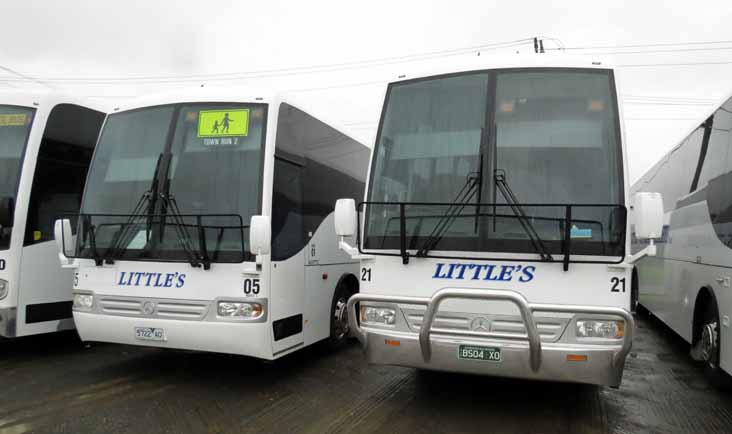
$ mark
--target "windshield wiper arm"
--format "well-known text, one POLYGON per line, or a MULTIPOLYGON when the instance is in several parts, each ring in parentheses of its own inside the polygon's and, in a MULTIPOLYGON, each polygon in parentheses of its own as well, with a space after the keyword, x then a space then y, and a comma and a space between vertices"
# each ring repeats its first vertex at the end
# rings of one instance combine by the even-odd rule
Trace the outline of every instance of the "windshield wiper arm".
POLYGON ((505 171, 501 169, 497 169, 494 176, 496 185, 516 216, 527 235, 528 235, 535 250, 540 256, 543 261, 553 261, 552 257, 530 220, 526 215, 520 203, 506 182, 506 176, 505 171))
POLYGON ((108 264, 113 264, 115 259, 119 257, 127 250, 125 243, 129 244, 130 241, 125 241, 128 237, 130 229, 138 218, 144 215, 144 211, 148 210, 150 207, 152 196, 152 190, 144 191, 132 212, 129 216, 127 220, 116 234, 110 243, 110 246, 107 250, 105 257, 105 262, 108 264))
POLYGON ((453 201, 437 223, 432 232, 416 254, 417 257, 425 257, 439 242, 443 237, 447 230, 460 214, 465 207, 473 198, 479 190, 482 180, 481 172, 472 172, 467 175, 466 182, 453 201))
MULTIPOLYGON (((197 216, 197 224, 199 240, 199 252, 194 248, 190 235, 186 229, 186 225, 178 206, 174 196, 171 194, 166 195, 162 194, 160 196, 163 202, 166 211, 170 212, 178 237, 179 242, 189 259, 189 263, 196 268, 203 266, 204 270, 209 270, 211 266, 211 261, 208 256, 205 239, 205 232, 201 222, 201 215, 197 216)), ((163 223, 165 219, 167 215, 163 217, 163 223)))

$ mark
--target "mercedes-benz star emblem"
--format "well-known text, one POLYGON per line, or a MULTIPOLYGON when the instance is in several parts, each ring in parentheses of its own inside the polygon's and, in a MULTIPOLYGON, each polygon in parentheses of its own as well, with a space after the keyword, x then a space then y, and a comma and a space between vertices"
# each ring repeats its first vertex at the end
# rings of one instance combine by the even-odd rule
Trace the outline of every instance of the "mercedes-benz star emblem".
POLYGON ((148 315, 152 315, 154 312, 156 307, 154 302, 148 301, 142 305, 142 306, 141 310, 143 314, 148 315))
POLYGON ((489 320, 483 317, 477 317, 472 320, 471 325, 471 329, 477 331, 489 331, 489 324, 490 326, 489 320))

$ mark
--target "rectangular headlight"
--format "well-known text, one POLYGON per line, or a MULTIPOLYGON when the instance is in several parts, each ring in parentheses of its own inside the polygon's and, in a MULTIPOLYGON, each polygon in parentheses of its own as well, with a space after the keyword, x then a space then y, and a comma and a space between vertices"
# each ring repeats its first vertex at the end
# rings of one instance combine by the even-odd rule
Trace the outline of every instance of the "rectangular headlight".
POLYGON ((616 339, 624 337, 624 321, 620 320, 588 320, 584 319, 576 321, 576 336, 583 338, 593 338, 616 339))
POLYGON ((369 323, 391 325, 395 324, 396 314, 395 309, 379 307, 363 306, 361 308, 361 323, 369 323))
POLYGON ((0 300, 4 299, 7 295, 9 291, 9 282, 3 279, 0 279, 0 300))
POLYGON ((81 309, 90 310, 93 306, 93 294, 73 294, 73 308, 77 309, 81 309))
POLYGON ((262 304, 251 302, 242 302, 218 301, 217 312, 220 317, 255 319, 262 316, 264 309, 262 304))

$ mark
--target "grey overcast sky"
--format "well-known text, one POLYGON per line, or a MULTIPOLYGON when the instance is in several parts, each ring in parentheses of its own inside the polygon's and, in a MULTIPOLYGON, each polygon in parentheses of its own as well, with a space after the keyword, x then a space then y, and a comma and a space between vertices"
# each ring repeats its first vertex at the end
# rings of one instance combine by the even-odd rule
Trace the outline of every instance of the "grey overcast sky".
MULTIPOLYGON (((0 89, 51 86, 107 101, 183 86, 212 85, 259 85, 301 90, 304 99, 371 145, 380 109, 381 82, 406 70, 420 69, 436 62, 448 62, 458 55, 427 59, 369 64, 339 69, 285 71, 281 69, 335 64, 453 50, 543 36, 547 47, 577 47, 729 41, 724 43, 613 49, 567 50, 580 54, 611 53, 603 57, 623 66, 618 74, 625 107, 631 181, 638 177, 688 132, 699 117, 713 108, 712 102, 732 94, 732 0, 712 0, 701 3, 677 0, 553 1, 386 1, 374 0, 367 2, 329 1, 135 0, 36 0, 4 1, 0 5, 0 89), (45 86, 23 79, 14 72, 41 79, 45 86), (636 66, 661 63, 686 65, 664 66, 636 66)), ((525 45, 498 50, 482 49, 481 55, 518 52, 533 56, 533 46, 525 45)), ((461 51, 460 56, 476 55, 477 49, 461 51)))

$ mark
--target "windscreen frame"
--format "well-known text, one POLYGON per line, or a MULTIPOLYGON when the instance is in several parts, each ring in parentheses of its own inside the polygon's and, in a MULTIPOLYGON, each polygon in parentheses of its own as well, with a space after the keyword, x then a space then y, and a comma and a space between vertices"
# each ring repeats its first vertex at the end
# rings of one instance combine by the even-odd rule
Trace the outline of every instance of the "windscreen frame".
MULTIPOLYGON (((623 230, 622 251, 620 255, 587 255, 600 258, 619 258, 615 260, 570 260, 574 263, 600 263, 617 264, 622 262, 627 251, 629 222, 625 196, 627 188, 625 180, 626 167, 624 142, 622 132, 616 82, 614 70, 610 68, 570 67, 510 67, 479 69, 433 75, 389 83, 386 90, 370 165, 366 197, 357 207, 359 211, 370 203, 380 203, 372 200, 379 151, 382 141, 387 113, 393 90, 399 86, 442 79, 474 75, 484 73, 487 77, 487 95, 484 127, 488 132, 493 154, 490 158, 494 158, 497 151, 495 140, 495 122, 497 101, 496 92, 498 75, 502 73, 540 73, 553 72, 595 74, 606 76, 609 89, 609 103, 613 112, 612 127, 616 140, 612 150, 615 155, 616 173, 617 203, 593 204, 596 206, 617 206, 623 210, 625 226, 623 230)), ((456 253, 456 255, 429 254, 425 257, 447 259, 469 259, 519 261, 539 261, 533 252, 471 251, 453 249, 446 251, 456 253), (522 257, 492 257, 490 253, 502 255, 517 255, 522 257), (459 253, 472 253, 468 255, 459 255, 459 253)), ((367 233, 369 222, 369 208, 358 214, 357 245, 360 254, 391 256, 404 256, 400 253, 385 253, 394 249, 365 247, 367 233)), ((550 206, 581 205, 563 203, 527 203, 523 205, 550 206)), ((479 205, 493 205, 482 201, 479 205)), ((480 147, 484 146, 482 137, 480 147)), ((437 247, 436 252, 441 250, 437 247)), ((592 204, 582 204, 587 206, 592 204)))
MULTIPOLYGON (((254 215, 262 213, 263 203, 264 179, 265 164, 268 146, 268 128, 270 104, 265 102, 208 100, 204 101, 188 101, 158 104, 140 107, 108 114, 104 120, 94 152, 89 170, 90 175, 94 170, 94 165, 98 162, 97 155, 101 150, 100 143, 103 137, 106 126, 111 117, 120 114, 127 114, 157 108, 172 107, 169 124, 162 149, 162 153, 172 154, 180 115, 182 109, 198 106, 219 105, 238 105, 250 108, 261 108, 263 113, 259 151, 259 172, 257 176, 259 182, 256 197, 257 202, 254 208, 254 215)), ((156 257, 122 257, 116 259, 125 261, 142 262, 178 263, 187 262, 182 254, 180 258, 156 257)), ((123 214, 83 213, 89 191, 90 176, 88 175, 82 200, 80 217, 86 216, 93 217, 123 217, 123 214)), ((187 218, 206 216, 211 217, 239 217, 243 228, 248 228, 249 222, 245 222, 240 214, 233 215, 217 213, 197 215, 184 213, 180 216, 187 218)), ((170 184, 170 178, 171 161, 161 164, 158 182, 162 184, 170 184)), ((242 261, 212 261, 212 263, 229 264, 241 263, 253 260, 254 255, 251 251, 242 250, 242 261)), ((80 255, 82 237, 78 236, 72 258, 95 259, 88 254, 80 255)), ((78 234, 82 233, 82 218, 79 218, 78 234)), ((152 213, 150 217, 160 217, 158 213, 152 213)), ((241 243, 245 243, 249 240, 243 239, 241 243)), ((167 214, 168 219, 174 214, 167 214)), ((184 250, 176 250, 180 253, 184 250)))

